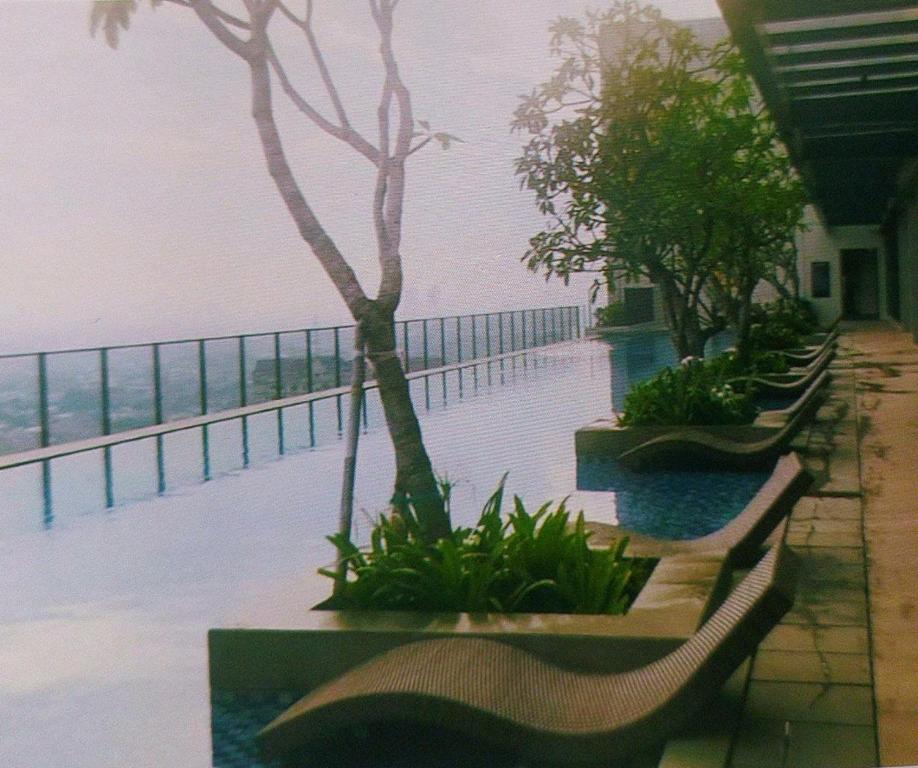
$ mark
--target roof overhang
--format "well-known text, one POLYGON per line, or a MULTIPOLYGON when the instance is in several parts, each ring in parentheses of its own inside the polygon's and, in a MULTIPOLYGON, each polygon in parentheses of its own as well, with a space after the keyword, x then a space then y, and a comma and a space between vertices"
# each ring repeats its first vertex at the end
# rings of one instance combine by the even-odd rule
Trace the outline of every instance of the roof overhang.
POLYGON ((910 158, 918 157, 918 5, 911 0, 717 0, 734 39, 742 51, 814 202, 819 206, 828 225, 881 224, 895 196, 898 173, 910 158))

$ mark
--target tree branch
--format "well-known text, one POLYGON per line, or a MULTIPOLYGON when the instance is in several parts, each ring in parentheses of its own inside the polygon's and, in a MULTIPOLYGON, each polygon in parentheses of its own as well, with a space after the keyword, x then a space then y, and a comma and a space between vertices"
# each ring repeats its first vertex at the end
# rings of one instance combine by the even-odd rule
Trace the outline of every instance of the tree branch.
POLYGON ((332 102, 340 124, 345 128, 350 128, 350 124, 336 87, 332 79, 313 31, 312 25, 313 1, 307 0, 307 12, 302 28, 305 34, 311 51, 328 94, 332 102))
POLYGON ((243 59, 250 60, 255 53, 251 40, 244 40, 230 31, 218 13, 216 7, 208 0, 189 0, 189 4, 205 25, 224 46, 243 59))
POLYGON ((340 126, 330 121, 315 109, 296 89, 292 84, 284 68, 270 44, 267 44, 266 56, 267 61, 277 76, 282 89, 296 107, 322 130, 349 145, 375 165, 379 165, 381 157, 379 151, 357 132, 348 126, 340 126))
POLYGON ((252 83, 252 111, 270 174, 302 237, 309 245, 344 300, 356 320, 364 314, 369 300, 362 289, 356 276, 307 203, 294 177, 285 154, 273 113, 271 94, 270 70, 265 51, 249 60, 252 83))

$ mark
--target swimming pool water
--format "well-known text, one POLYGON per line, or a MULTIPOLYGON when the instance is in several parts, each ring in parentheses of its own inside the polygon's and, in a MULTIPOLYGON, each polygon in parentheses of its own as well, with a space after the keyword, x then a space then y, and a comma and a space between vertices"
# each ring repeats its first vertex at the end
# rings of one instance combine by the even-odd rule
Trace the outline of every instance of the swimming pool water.
POLYGON ((616 517, 621 526, 652 536, 673 539, 687 539, 708 534, 721 528, 741 511, 760 489, 770 473, 765 472, 693 471, 658 470, 641 473, 629 471, 613 460, 583 459, 578 463, 577 484, 580 490, 614 492, 616 517))
MULTIPOLYGON (((163 496, 130 502, 103 513, 94 501, 95 474, 78 464, 56 475, 54 525, 42 527, 41 510, 35 508, 32 477, 21 477, 22 487, 0 485, 0 600, 0 717, 4 724, 0 764, 97 768, 108 766, 205 768, 215 759, 220 768, 255 768, 251 735, 288 704, 292 694, 253 703, 216 701, 212 733, 210 693, 207 682, 206 632, 209 627, 234 625, 253 608, 268 604, 305 611, 316 567, 330 562, 334 552, 324 537, 336 527, 343 446, 335 437, 327 444, 273 461, 270 454, 247 471, 232 469, 204 485, 178 485, 163 496)), ((574 448, 574 430, 595 419, 609 416, 619 405, 616 395, 653 367, 667 364, 672 353, 664 334, 645 335, 617 345, 586 342, 535 351, 527 365, 495 364, 461 392, 455 379, 415 391, 425 440, 435 467, 455 481, 453 512, 455 525, 472 525, 503 474, 509 470, 508 492, 521 494, 528 507, 563 498, 582 482, 603 484, 601 469, 578 478, 574 448)), ((701 533, 717 525, 706 514, 716 510, 722 522, 761 481, 760 475, 744 492, 722 483, 685 493, 690 477, 657 487, 653 503, 642 502, 652 485, 620 488, 622 524, 638 528, 631 511, 664 517, 680 507, 682 522, 697 514, 701 533)), ((372 413, 369 431, 361 437, 357 474, 356 539, 366 541, 369 519, 385 506, 395 465, 386 430, 374 427, 372 413)), ((198 474, 199 443, 192 439, 171 453, 178 468, 188 461, 190 481, 198 474)), ((124 454, 124 471, 130 472, 150 457, 124 454)), ((270 446, 275 423, 251 425, 270 446)), ((212 444, 232 447, 232 435, 212 435, 212 444)))

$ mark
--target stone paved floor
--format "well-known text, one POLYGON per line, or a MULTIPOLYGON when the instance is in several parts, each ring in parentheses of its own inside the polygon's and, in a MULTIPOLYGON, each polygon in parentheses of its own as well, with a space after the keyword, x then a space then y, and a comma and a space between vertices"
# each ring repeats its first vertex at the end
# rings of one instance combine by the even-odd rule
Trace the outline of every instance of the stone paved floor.
POLYGON ((814 477, 814 484, 793 510, 786 529, 786 541, 801 559, 801 575, 795 607, 763 642, 752 662, 741 668, 692 731, 668 744, 660 768, 857 768, 918 765, 918 517, 915 513, 918 479, 918 348, 907 335, 886 324, 875 323, 846 327, 842 342, 845 352, 834 365, 831 393, 812 426, 794 442, 814 477))

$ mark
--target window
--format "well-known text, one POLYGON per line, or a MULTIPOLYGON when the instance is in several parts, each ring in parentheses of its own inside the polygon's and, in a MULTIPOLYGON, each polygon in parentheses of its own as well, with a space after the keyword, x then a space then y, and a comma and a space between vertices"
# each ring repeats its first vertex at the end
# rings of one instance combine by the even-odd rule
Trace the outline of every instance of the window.
POLYGON ((814 298, 827 298, 831 296, 830 265, 829 261, 819 261, 811 263, 811 296, 814 298))

